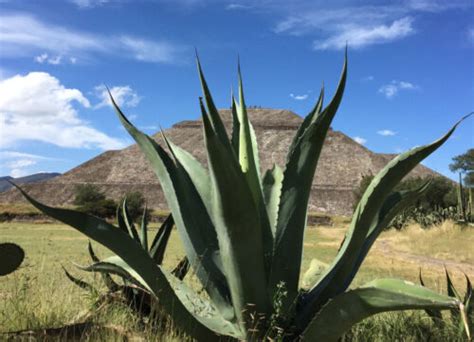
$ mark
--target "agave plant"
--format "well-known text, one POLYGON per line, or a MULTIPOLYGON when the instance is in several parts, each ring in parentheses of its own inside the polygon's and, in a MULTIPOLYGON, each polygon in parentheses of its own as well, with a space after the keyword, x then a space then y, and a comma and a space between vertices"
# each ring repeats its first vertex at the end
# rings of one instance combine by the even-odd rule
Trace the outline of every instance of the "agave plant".
POLYGON ((442 137, 431 144, 415 148, 396 157, 376 175, 359 202, 344 240, 335 259, 307 290, 299 288, 304 236, 311 185, 325 137, 341 101, 346 83, 347 56, 334 98, 323 108, 323 88, 314 107, 302 122, 290 146, 284 170, 276 165, 261 175, 256 137, 247 114, 241 75, 239 66, 239 102, 232 96, 233 129, 229 137, 213 100, 198 58, 197 63, 204 98, 200 102, 208 160, 208 170, 187 152, 163 137, 167 150, 132 125, 119 108, 111 95, 111 100, 122 123, 141 148, 159 179, 190 264, 206 292, 205 297, 155 263, 148 253, 127 233, 88 215, 44 205, 23 193, 32 204, 42 211, 72 226, 113 251, 118 257, 111 261, 117 274, 125 270, 143 287, 159 299, 160 304, 173 319, 176 326, 199 341, 213 341, 222 339, 249 340, 274 339, 316 341, 335 341, 356 323, 379 312, 410 309, 457 309, 461 304, 458 299, 436 293, 424 287, 397 279, 379 279, 355 289, 349 287, 369 250, 382 230, 396 214, 427 188, 427 184, 413 191, 393 192, 394 186, 420 162, 445 142, 455 129, 459 122, 442 137))
POLYGON ((9 274, 17 270, 23 261, 25 256, 24 250, 19 246, 13 243, 0 243, 0 276, 4 276, 9 274))
MULTIPOLYGON (((465 273, 466 287, 464 297, 461 296, 459 292, 455 287, 447 269, 445 267, 446 287, 448 296, 458 299, 462 303, 461 310, 450 310, 451 319, 453 323, 458 325, 460 330, 466 332, 468 335, 474 324, 474 307, 473 309, 474 302, 473 291, 471 281, 465 273)), ((427 309, 426 312, 437 326, 444 326, 443 317, 441 311, 433 309, 427 309)), ((425 286, 421 270, 420 268, 419 279, 421 285, 425 286)))
MULTIPOLYGON (((102 302, 112 300, 122 301, 136 312, 142 317, 149 317, 159 312, 159 307, 158 303, 153 296, 124 269, 117 269, 115 265, 112 261, 120 257, 114 256, 103 261, 97 257, 90 242, 88 243, 88 250, 93 264, 87 267, 77 267, 83 270, 91 272, 97 272, 101 274, 104 283, 107 288, 107 292, 99 297, 99 299, 94 306, 99 307, 102 302), (113 279, 112 274, 119 274, 122 278, 123 284, 119 284, 113 279)), ((166 218, 158 230, 149 246, 148 239, 149 232, 148 225, 148 217, 147 208, 145 207, 143 212, 139 233, 133 222, 127 209, 127 203, 125 198, 117 210, 117 217, 118 227, 123 231, 128 233, 131 238, 140 243, 143 249, 147 252, 157 265, 162 265, 165 253, 174 223, 173 218, 171 214, 166 218)), ((94 293, 98 294, 99 292, 94 286, 72 275, 64 268, 63 268, 66 275, 72 282, 81 288, 94 293)), ((171 273, 181 280, 185 277, 189 269, 189 263, 187 258, 183 258, 171 273)))

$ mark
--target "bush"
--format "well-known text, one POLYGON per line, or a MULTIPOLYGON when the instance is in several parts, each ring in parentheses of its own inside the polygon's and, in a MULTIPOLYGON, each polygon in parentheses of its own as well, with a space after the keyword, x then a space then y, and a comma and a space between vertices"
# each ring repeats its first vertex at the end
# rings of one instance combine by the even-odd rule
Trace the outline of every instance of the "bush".
POLYGON ((76 187, 75 192, 75 198, 73 203, 76 205, 78 210, 98 217, 105 218, 110 218, 114 217, 116 211, 117 203, 111 199, 107 199, 105 195, 101 192, 97 186, 90 184, 81 184, 76 187))
MULTIPOLYGON (((417 189, 431 178, 431 183, 429 187, 418 199, 412 206, 404 210, 394 218, 388 227, 393 227, 399 229, 405 226, 409 221, 413 221, 425 227, 440 223, 447 219, 455 219, 458 214, 456 210, 457 202, 457 185, 452 181, 443 177, 416 177, 403 180, 395 189, 396 191, 417 189)), ((353 192, 355 200, 354 205, 355 209, 360 199, 372 180, 374 176, 370 174, 362 177, 358 188, 353 192)))
POLYGON ((96 202, 90 202, 77 207, 78 210, 98 217, 103 218, 113 218, 116 213, 117 204, 114 200, 110 199, 103 199, 96 202))
POLYGON ((98 187, 92 184, 81 184, 76 186, 75 191, 75 198, 73 203, 78 206, 87 205, 91 203, 95 203, 102 200, 105 200, 105 195, 100 191, 98 187))

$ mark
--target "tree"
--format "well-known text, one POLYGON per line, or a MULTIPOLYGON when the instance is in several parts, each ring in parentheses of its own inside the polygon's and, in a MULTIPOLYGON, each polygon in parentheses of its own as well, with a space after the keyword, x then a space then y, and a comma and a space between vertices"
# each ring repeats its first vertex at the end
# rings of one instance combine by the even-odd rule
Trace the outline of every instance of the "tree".
POLYGON ((452 172, 460 172, 464 174, 464 182, 467 187, 474 187, 474 148, 470 148, 466 153, 453 157, 453 163, 448 166, 452 172))
POLYGON ((105 195, 100 191, 98 187, 92 184, 80 184, 75 187, 75 198, 73 203, 78 206, 81 206, 86 204, 91 203, 97 202, 105 199, 105 195))
MULTIPOLYGON (((401 182, 395 189, 396 191, 405 190, 410 190, 418 188, 424 184, 429 179, 431 179, 431 183, 428 189, 422 194, 414 205, 417 208, 421 207, 425 209, 432 210, 439 208, 446 208, 457 205, 456 188, 455 183, 443 177, 416 177, 414 178, 409 178, 401 182)), ((354 197, 354 210, 365 191, 374 177, 371 173, 368 175, 364 175, 361 180, 358 188, 353 191, 354 197)))
POLYGON ((73 202, 78 208, 81 211, 98 217, 105 218, 109 218, 114 217, 117 205, 112 199, 105 198, 107 197, 102 193, 98 187, 92 184, 81 184, 75 187, 75 198, 73 202))

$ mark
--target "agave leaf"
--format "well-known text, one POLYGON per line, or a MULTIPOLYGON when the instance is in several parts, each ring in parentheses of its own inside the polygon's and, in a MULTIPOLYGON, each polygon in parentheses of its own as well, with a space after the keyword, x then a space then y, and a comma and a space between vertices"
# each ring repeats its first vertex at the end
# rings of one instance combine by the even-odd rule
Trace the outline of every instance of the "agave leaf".
POLYGON ((356 263, 352 269, 352 271, 341 285, 344 291, 347 289, 357 273, 363 261, 364 260, 373 244, 380 234, 389 224, 396 215, 413 203, 429 188, 431 181, 427 181, 416 189, 412 190, 400 191, 391 193, 384 201, 378 213, 370 226, 364 243, 359 252, 359 256, 356 263))
MULTIPOLYGON (((461 301, 462 299, 460 295, 456 289, 452 281, 448 271, 446 267, 444 268, 445 272, 447 289, 448 296, 453 297, 461 301)), ((453 322, 455 324, 459 322, 460 315, 458 310, 451 310, 451 318, 453 322)))
POLYGON ((372 315, 383 312, 402 310, 425 309, 449 309, 459 307, 460 303, 457 299, 439 294, 421 286, 401 280, 391 279, 380 279, 369 283, 359 288, 351 290, 336 297, 327 304, 314 318, 303 333, 303 341, 323 341, 327 342, 336 341, 356 323, 372 315))
POLYGON ((240 125, 239 136, 239 162, 243 171, 246 175, 252 190, 257 191, 260 187, 260 174, 259 165, 258 148, 255 136, 256 135, 251 133, 251 124, 249 120, 245 102, 242 77, 239 62, 238 69, 239 95, 239 104, 237 107, 237 113, 240 125))
POLYGON ((123 261, 123 259, 116 255, 114 255, 102 261, 93 264, 88 266, 75 265, 79 268, 85 271, 90 272, 96 272, 100 273, 113 274, 119 276, 125 280, 141 288, 146 290, 151 293, 153 293, 152 289, 140 275, 123 261))
MULTIPOLYGON (((429 316, 436 325, 443 325, 444 323, 441 311, 440 310, 426 309, 425 310, 426 314, 429 316)), ((419 279, 421 286, 425 287, 425 284, 423 280, 422 275, 421 269, 420 267, 419 274, 419 279)))
POLYGON ((474 319, 474 317, 471 317, 473 313, 473 290, 472 285, 470 280, 466 274, 464 274, 466 279, 466 291, 463 302, 464 304, 467 315, 469 318, 474 319))
MULTIPOLYGON (((195 260, 196 264, 193 265, 196 270, 196 273, 201 280, 205 279, 204 284, 207 291, 216 304, 219 309, 226 319, 233 320, 235 315, 234 310, 230 304, 230 294, 227 282, 221 269, 215 259, 220 259, 220 254, 215 236, 216 235, 213 224, 209 215, 209 211, 206 211, 201 205, 205 206, 201 197, 194 192, 189 192, 189 189, 194 185, 189 175, 176 155, 172 145, 163 132, 162 135, 176 162, 176 177, 174 180, 175 188, 188 195, 179 198, 181 204, 190 209, 189 215, 196 221, 204 225, 201 229, 203 234, 208 233, 212 235, 207 237, 209 242, 214 245, 205 246, 204 253, 200 258, 202 260, 195 260), (215 269, 222 272, 214 274, 219 277, 214 279, 214 283, 220 286, 216 287, 212 282, 207 282, 206 277, 213 276, 202 272, 200 264, 205 258, 209 264, 211 257, 213 262, 211 265, 219 268, 215 269)), ((208 197, 207 201, 210 206, 213 200, 208 197)), ((188 230, 192 229, 196 231, 196 227, 189 227, 188 230)), ((212 213, 212 208, 209 209, 212 213)))
POLYGON ((277 219, 278 217, 278 210, 280 199, 283 177, 283 171, 278 165, 274 164, 273 168, 271 170, 267 170, 262 181, 263 190, 265 203, 266 203, 267 214, 270 222, 270 226, 272 230, 272 234, 275 235, 277 219))
POLYGON ((187 307, 189 311, 193 313, 205 321, 207 326, 223 335, 227 338, 231 337, 240 340, 244 339, 245 335, 238 324, 229 322, 223 318, 210 302, 200 296, 183 282, 172 274, 167 271, 162 269, 169 282, 173 288, 176 294, 183 304, 187 307))
POLYGON ((72 282, 79 287, 87 291, 97 293, 97 290, 90 284, 82 280, 71 275, 66 269, 67 268, 62 267, 64 272, 65 272, 66 277, 72 282))
POLYGON ((207 108, 209 112, 209 117, 210 123, 215 131, 216 134, 221 142, 230 153, 231 149, 231 144, 228 137, 223 123, 216 107, 204 76, 198 55, 196 54, 196 62, 199 76, 203 93, 207 108))
POLYGON ((211 208, 211 183, 209 175, 207 171, 201 164, 198 160, 195 159, 193 155, 173 143, 163 135, 173 155, 180 164, 186 171, 199 194, 208 212, 210 212, 211 208))
POLYGON ((233 148, 236 156, 239 156, 239 151, 240 141, 239 143, 240 135, 240 123, 237 112, 237 105, 233 93, 231 93, 231 107, 233 126, 232 124, 231 143, 233 148))
POLYGON ((464 307, 464 312, 461 317, 464 324, 463 328, 464 328, 469 339, 470 337, 470 333, 474 328, 474 312, 473 308, 474 302, 473 297, 473 290, 471 282, 465 273, 466 283, 466 291, 465 296, 463 301, 464 307))
POLYGON ((190 265, 188 260, 185 256, 171 272, 175 277, 181 280, 183 280, 187 273, 188 273, 190 265))
POLYGON ((122 203, 118 205, 116 211, 116 215, 118 227, 123 231, 127 233, 128 233, 128 229, 123 216, 122 203))
POLYGON ((135 241, 140 242, 140 239, 136 228, 132 220, 128 211, 127 205, 127 201, 126 196, 123 200, 122 205, 122 213, 124 222, 130 235, 135 241))
POLYGON ((447 288, 447 292, 450 297, 454 297, 458 299, 459 300, 461 300, 461 296, 460 295, 456 289, 453 283, 448 271, 446 267, 444 267, 446 279, 447 288))
POLYGON ((376 218, 387 196, 403 177, 409 173, 416 165, 442 145, 449 137, 464 118, 454 125, 444 136, 432 143, 427 145, 415 148, 399 155, 386 165, 373 179, 360 201, 354 213, 352 221, 343 244, 331 266, 325 274, 313 288, 305 300, 304 309, 300 312, 303 319, 310 312, 317 312, 322 304, 323 304, 329 299, 343 292, 346 288, 346 280, 351 274, 353 269, 358 262, 359 253, 365 242, 372 223, 376 218))
POLYGON ((156 234, 151 247, 150 251, 150 255, 157 265, 161 265, 163 260, 165 251, 171 234, 174 223, 173 218, 171 213, 160 227, 156 234))
MULTIPOLYGON (((171 273, 170 273, 159 266, 161 273, 163 274, 176 295, 189 312, 199 319, 206 323, 209 328, 221 334, 227 335, 238 338, 242 338, 242 334, 237 325, 232 324, 221 317, 216 308, 213 307, 211 303, 198 295, 190 288, 171 273)), ((153 293, 148 287, 143 278, 121 258, 116 255, 106 259, 101 263, 92 265, 84 269, 90 271, 104 271, 122 276, 139 287, 143 287, 153 293)), ((161 295, 158 300, 162 300, 161 295)))
POLYGON ((175 321, 184 331, 198 339, 208 340, 212 341, 216 340, 216 334, 221 332, 211 330, 207 325, 207 321, 199 317, 188 311, 186 307, 175 294, 166 277, 161 270, 149 256, 147 252, 126 233, 109 224, 105 221, 91 215, 68 209, 56 208, 50 207, 36 201, 23 191, 20 187, 16 186, 27 200, 38 209, 48 215, 62 222, 71 226, 92 239, 102 244, 124 260, 141 278, 144 286, 160 300, 161 305, 167 314, 172 314, 175 321))
POLYGON ((321 112, 323 106, 324 96, 324 85, 320 89, 320 94, 316 103, 310 113, 306 116, 301 124, 298 129, 294 137, 290 146, 288 155, 287 156, 287 163, 299 141, 308 127, 313 123, 315 119, 321 112))
POLYGON ((247 309, 247 304, 253 304, 265 314, 269 312, 270 305, 266 290, 266 277, 264 263, 264 252, 259 210, 255 204, 249 185, 234 154, 230 152, 221 141, 214 130, 204 107, 201 101, 201 108, 205 132, 205 138, 208 156, 213 193, 213 215, 221 253, 221 259, 229 286, 234 309, 240 323, 244 325, 248 318, 247 314, 243 315, 245 310, 250 313, 247 309))
POLYGON ((148 223, 148 212, 146 204, 145 207, 143 211, 140 229, 140 241, 142 245, 143 248, 148 251, 148 231, 147 227, 148 223))
MULTIPOLYGON (((117 290, 119 286, 112 278, 109 274, 105 273, 101 273, 102 278, 105 284, 109 290, 113 292, 117 290)), ((100 262, 100 260, 96 255, 92 247, 92 245, 90 241, 88 243, 88 248, 89 254, 91 258, 94 263, 100 262)))
POLYGON ((328 129, 341 101, 344 90, 347 72, 347 56, 346 56, 340 81, 335 94, 328 106, 315 118, 311 122, 290 152, 284 175, 279 206, 272 271, 270 278, 270 291, 274 291, 280 282, 284 281, 288 294, 284 299, 283 309, 288 310, 293 309, 298 293, 298 285, 300 273, 303 248, 304 231, 306 225, 307 209, 311 187, 318 160, 328 129))
POLYGON ((268 275, 270 271, 273 248, 273 235, 262 191, 257 141, 255 132, 252 125, 249 120, 245 102, 242 77, 239 62, 238 67, 239 93, 239 104, 237 107, 237 116, 240 123, 239 142, 239 164, 249 185, 254 201, 259 211, 260 223, 264 250, 265 274, 268 275))
POLYGON ((163 192, 171 211, 187 256, 198 277, 208 293, 226 318, 231 319, 234 314, 230 302, 230 296, 225 277, 213 259, 218 250, 218 244, 215 229, 205 207, 204 203, 186 171, 177 158, 178 166, 174 162, 161 146, 148 136, 134 127, 123 114, 111 96, 109 96, 120 120, 129 133, 135 140, 151 164, 152 168, 159 179, 163 192))

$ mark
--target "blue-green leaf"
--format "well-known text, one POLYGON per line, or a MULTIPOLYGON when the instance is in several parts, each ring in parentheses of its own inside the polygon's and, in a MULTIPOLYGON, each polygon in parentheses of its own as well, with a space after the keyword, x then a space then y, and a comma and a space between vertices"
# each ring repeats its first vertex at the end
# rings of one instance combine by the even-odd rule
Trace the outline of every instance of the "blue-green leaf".
POLYGON ((93 216, 80 212, 68 209, 56 208, 47 206, 35 200, 26 194, 22 189, 17 186, 27 200, 35 207, 44 213, 76 229, 90 238, 100 243, 108 248, 127 263, 132 270, 137 274, 142 281, 142 285, 158 298, 160 298, 160 303, 163 308, 168 314, 172 314, 175 321, 184 331, 198 339, 211 340, 217 340, 216 333, 220 333, 211 330, 207 325, 207 320, 197 316, 187 310, 186 306, 180 301, 174 292, 166 277, 144 249, 126 233, 118 229, 105 221, 93 216))
POLYGON ((307 209, 312 183, 320 154, 327 132, 339 106, 344 91, 347 73, 347 58, 346 56, 341 77, 335 95, 326 108, 318 115, 313 117, 292 150, 290 150, 282 184, 281 196, 279 204, 274 253, 273 261, 270 279, 270 291, 275 291, 279 282, 284 282, 288 293, 284 299, 283 310, 291 310, 295 309, 296 299, 299 292, 298 288, 301 269, 301 264, 303 248, 304 233, 306 225, 307 209))
POLYGON ((278 211, 281 193, 282 184, 283 178, 283 171, 278 165, 274 164, 273 168, 271 170, 267 170, 263 179, 262 184, 267 213, 272 231, 273 236, 275 236, 276 226, 278 215, 278 211))
POLYGON ((231 306, 229 289, 224 276, 216 263, 215 259, 218 248, 216 232, 205 205, 190 177, 180 162, 176 153, 174 162, 161 146, 148 136, 137 129, 129 122, 111 96, 111 101, 123 125, 135 140, 151 164, 152 168, 158 177, 165 197, 170 208, 187 256, 198 277, 208 293, 218 305, 225 318, 230 319, 234 314, 231 306))
POLYGON ((356 323, 368 317, 378 313, 390 311, 421 309, 453 309, 459 307, 460 303, 457 299, 438 294, 424 287, 400 280, 392 279, 381 279, 374 281, 354 290, 349 291, 338 296, 332 300, 317 314, 304 331, 303 336, 303 341, 322 341, 327 342, 336 341, 356 323))
POLYGON ((248 183, 234 154, 223 145, 213 128, 205 109, 201 102, 201 108, 205 132, 205 138, 208 156, 213 193, 213 219, 217 232, 223 267, 230 289, 233 306, 241 324, 246 324, 252 311, 248 307, 249 303, 254 305, 265 314, 270 311, 270 305, 266 290, 266 279, 264 261, 264 252, 259 210, 256 205, 248 183))
POLYGON ((356 209, 349 229, 343 244, 331 266, 325 274, 313 288, 305 299, 304 308, 300 314, 303 319, 308 316, 309 312, 316 312, 329 299, 343 292, 347 288, 346 280, 358 262, 359 252, 365 243, 367 235, 381 208, 386 198, 392 190, 414 167, 438 148, 445 142, 464 118, 463 118, 450 129, 444 136, 432 143, 427 145, 418 147, 399 155, 386 165, 373 179, 360 201, 356 209))

